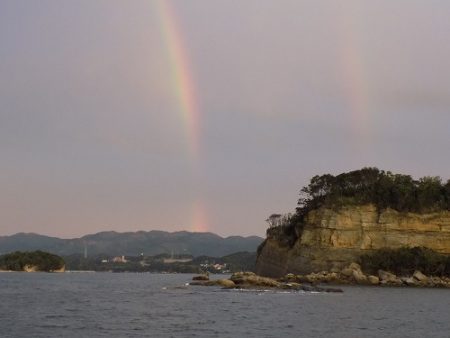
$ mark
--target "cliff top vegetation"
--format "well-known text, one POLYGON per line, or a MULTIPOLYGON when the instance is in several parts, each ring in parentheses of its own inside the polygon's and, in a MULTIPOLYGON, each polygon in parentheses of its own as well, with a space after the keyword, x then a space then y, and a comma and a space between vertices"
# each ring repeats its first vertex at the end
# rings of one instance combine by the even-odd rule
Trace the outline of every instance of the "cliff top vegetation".
POLYGON ((390 208, 402 212, 408 212, 423 213, 450 210, 450 179, 445 184, 440 177, 425 176, 417 180, 413 179, 410 175, 398 174, 369 167, 334 176, 330 174, 313 176, 308 186, 302 188, 296 214, 301 216, 314 209, 321 207, 341 207, 347 205, 354 205, 373 204, 380 210, 390 208))

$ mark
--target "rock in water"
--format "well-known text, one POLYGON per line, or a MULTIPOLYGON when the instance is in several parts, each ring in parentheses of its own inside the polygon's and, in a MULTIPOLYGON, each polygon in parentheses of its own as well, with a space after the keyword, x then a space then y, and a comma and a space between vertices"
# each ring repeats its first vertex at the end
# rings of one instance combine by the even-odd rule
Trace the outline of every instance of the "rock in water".
POLYGON ((265 287, 280 287, 281 283, 271 278, 264 277, 258 276, 256 274, 249 272, 243 272, 239 273, 233 274, 230 278, 235 284, 244 287, 252 287, 256 286, 265 287))
POLYGON ((204 285, 209 286, 220 286, 224 288, 235 288, 236 286, 236 285, 232 280, 226 279, 217 279, 219 280, 214 280, 206 281, 204 285))
POLYGON ((209 280, 209 276, 207 275, 197 275, 199 276, 194 276, 192 279, 192 280, 197 281, 207 281, 209 280))

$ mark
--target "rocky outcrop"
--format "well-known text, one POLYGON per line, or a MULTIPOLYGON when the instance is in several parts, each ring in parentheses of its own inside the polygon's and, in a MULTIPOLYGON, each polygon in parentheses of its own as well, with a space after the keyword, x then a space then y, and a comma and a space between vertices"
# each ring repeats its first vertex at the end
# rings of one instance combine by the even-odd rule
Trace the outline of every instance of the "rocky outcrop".
POLYGON ((57 273, 61 273, 65 272, 66 268, 64 264, 60 269, 51 270, 50 272, 57 273))
POLYGON ((36 272, 38 271, 38 267, 34 265, 26 265, 23 267, 23 271, 26 272, 36 272))
POLYGON ((202 275, 194 276, 193 279, 195 281, 207 281, 209 280, 209 276, 204 274, 202 275))
MULTIPOLYGON (((297 236, 294 240, 292 245, 286 245, 288 241, 268 235, 259 252, 256 266, 256 270, 259 275, 275 277, 283 276, 287 273, 302 274, 308 274, 312 272, 327 271, 333 272, 340 271, 351 262, 358 261, 359 256, 384 248, 419 247, 427 247, 439 253, 450 254, 450 211, 428 214, 401 213, 391 209, 379 211, 372 204, 362 206, 350 206, 335 210, 323 208, 311 211, 307 215, 302 229, 297 231, 297 236)), ((359 279, 362 276, 353 276, 359 279)))
POLYGON ((342 292, 342 289, 332 288, 328 288, 309 285, 305 285, 299 282, 294 281, 296 276, 292 275, 293 280, 289 280, 285 278, 282 278, 278 280, 266 277, 259 276, 252 272, 236 272, 229 279, 207 280, 202 280, 194 279, 188 285, 195 286, 219 286, 225 289, 236 289, 265 290, 267 289, 278 290, 307 291, 324 292, 342 292))
POLYGON ((355 263, 351 263, 350 265, 337 272, 322 271, 317 273, 310 273, 306 275, 295 275, 290 273, 278 280, 279 282, 300 283, 308 283, 314 285, 321 284, 367 285, 404 287, 402 286, 425 287, 429 287, 450 288, 450 278, 434 276, 427 276, 416 270, 412 276, 398 276, 388 271, 378 270, 378 276, 368 275, 364 274, 359 265, 355 263))

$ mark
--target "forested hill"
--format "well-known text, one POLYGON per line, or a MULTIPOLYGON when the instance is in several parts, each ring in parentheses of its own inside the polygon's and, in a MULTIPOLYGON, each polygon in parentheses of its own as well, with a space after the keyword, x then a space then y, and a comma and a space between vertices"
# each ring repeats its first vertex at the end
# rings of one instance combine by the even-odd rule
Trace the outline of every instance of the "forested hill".
POLYGON ((10 236, 0 237, 0 254, 16 251, 26 251, 41 250, 60 255, 83 254, 86 250, 89 256, 101 254, 112 255, 138 255, 142 253, 146 255, 155 255, 164 253, 185 254, 196 256, 205 255, 218 257, 241 251, 255 252, 259 244, 264 240, 260 237, 254 236, 247 237, 235 236, 224 238, 212 233, 196 233, 183 231, 170 233, 162 231, 145 231, 121 233, 110 231, 112 232, 102 232, 73 239, 63 239, 35 234, 21 233, 10 236))

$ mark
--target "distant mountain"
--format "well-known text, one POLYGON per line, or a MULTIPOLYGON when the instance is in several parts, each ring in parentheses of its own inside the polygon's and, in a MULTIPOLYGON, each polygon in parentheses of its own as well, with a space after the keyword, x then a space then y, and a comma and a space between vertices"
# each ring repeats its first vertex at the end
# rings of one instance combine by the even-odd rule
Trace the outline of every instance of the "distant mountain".
POLYGON ((30 251, 41 250, 60 255, 83 254, 86 247, 89 257, 100 254, 113 255, 138 255, 142 253, 146 255, 155 255, 164 253, 185 254, 196 256, 205 255, 219 257, 242 251, 255 252, 258 246, 264 239, 256 236, 245 237, 233 236, 224 238, 212 233, 196 233, 184 231, 176 232, 154 231, 144 232, 146 231, 120 233, 111 231, 87 235, 80 238, 68 239, 63 239, 31 233, 20 233, 10 236, 0 236, 0 254, 19 250, 24 251, 30 251))

